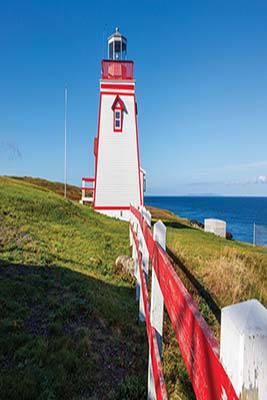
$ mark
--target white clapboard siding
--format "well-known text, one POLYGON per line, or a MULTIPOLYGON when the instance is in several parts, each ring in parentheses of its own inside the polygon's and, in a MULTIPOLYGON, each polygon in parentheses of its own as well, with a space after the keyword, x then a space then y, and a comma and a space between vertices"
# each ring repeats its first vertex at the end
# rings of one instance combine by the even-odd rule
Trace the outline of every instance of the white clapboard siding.
POLYGON ((123 128, 122 132, 114 132, 113 127, 113 114, 112 105, 116 97, 114 94, 102 94, 99 135, 98 156, 96 182, 95 203, 95 207, 123 207, 128 206, 132 203, 140 205, 140 183, 138 159, 137 136, 137 131, 135 115, 135 100, 134 96, 127 96, 119 95, 124 104, 126 109, 123 113, 123 128))

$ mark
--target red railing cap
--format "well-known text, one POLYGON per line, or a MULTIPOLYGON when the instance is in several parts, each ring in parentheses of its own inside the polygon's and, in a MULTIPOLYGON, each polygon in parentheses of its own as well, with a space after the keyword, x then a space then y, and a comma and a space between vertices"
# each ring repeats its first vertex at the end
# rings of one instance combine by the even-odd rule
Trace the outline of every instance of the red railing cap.
POLYGON ((89 182, 94 182, 95 180, 95 178, 92 178, 82 177, 82 181, 89 182))

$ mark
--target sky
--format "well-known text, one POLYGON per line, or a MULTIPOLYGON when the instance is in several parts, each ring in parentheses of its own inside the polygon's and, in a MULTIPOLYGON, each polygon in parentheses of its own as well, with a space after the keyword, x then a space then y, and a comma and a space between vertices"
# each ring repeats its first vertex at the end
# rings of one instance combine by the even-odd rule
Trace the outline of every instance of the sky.
POLYGON ((99 82, 101 71, 101 59, 107 57, 106 39, 118 25, 121 33, 128 38, 128 59, 135 61, 135 71, 141 164, 147 173, 147 195, 186 195, 191 194, 250 195, 267 196, 267 0, 209 0, 166 1, 148 0, 129 2, 94 1, 10 0, 1 4, 0 26, 0 174, 41 177, 55 181, 64 181, 64 87, 68 87, 67 177, 70 184, 81 185, 81 176, 94 176, 93 140, 97 132, 97 118, 99 102, 99 82))

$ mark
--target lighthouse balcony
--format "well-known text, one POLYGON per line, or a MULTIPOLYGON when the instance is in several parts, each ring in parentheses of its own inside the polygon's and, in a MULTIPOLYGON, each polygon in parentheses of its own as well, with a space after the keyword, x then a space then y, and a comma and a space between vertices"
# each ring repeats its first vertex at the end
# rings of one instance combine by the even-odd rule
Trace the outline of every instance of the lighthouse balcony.
POLYGON ((93 195, 95 188, 95 178, 87 178, 83 177, 82 180, 82 197, 80 201, 81 205, 82 204, 86 202, 92 203, 93 201, 93 195), (90 187, 86 186, 89 185, 90 187))
POLYGON ((102 79, 105 80, 133 80, 134 78, 134 65, 133 61, 109 60, 102 60, 102 79))

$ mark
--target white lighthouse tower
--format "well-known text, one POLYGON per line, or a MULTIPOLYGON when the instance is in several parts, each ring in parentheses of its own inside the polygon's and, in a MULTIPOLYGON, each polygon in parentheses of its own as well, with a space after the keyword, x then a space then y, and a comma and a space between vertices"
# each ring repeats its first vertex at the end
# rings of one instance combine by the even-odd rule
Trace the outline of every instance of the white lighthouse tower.
POLYGON ((137 108, 135 92, 134 67, 133 61, 126 60, 127 54, 127 39, 121 35, 117 27, 115 33, 108 38, 108 59, 102 60, 102 78, 100 82, 100 98, 98 122, 98 133, 94 143, 95 165, 95 177, 91 180, 93 184, 93 208, 97 211, 113 217, 128 220, 130 215, 129 207, 132 202, 135 206, 143 205, 144 197, 144 177, 145 173, 140 167, 140 162, 138 142, 137 113, 137 108))

